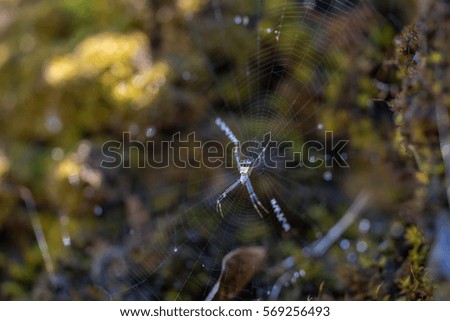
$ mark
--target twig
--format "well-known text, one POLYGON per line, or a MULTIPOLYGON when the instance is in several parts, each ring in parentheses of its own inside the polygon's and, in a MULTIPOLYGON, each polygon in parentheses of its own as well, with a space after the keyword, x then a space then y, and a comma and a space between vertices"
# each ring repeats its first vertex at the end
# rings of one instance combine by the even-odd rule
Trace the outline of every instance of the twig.
POLYGON ((288 272, 285 272, 284 274, 280 276, 272 287, 271 292, 270 290, 269 300, 273 300, 271 301, 277 300, 280 294, 281 290, 286 283, 289 282, 290 278, 292 277, 292 273, 288 272))
POLYGON ((331 228, 325 236, 312 244, 308 246, 303 249, 303 254, 306 256, 319 257, 324 255, 329 249, 354 222, 358 218, 361 213, 367 206, 371 198, 371 193, 363 189, 358 195, 350 207, 340 220, 331 228))
POLYGON ((54 266, 49 253, 48 246, 42 226, 39 218, 37 214, 36 205, 33 197, 31 191, 27 188, 23 186, 19 188, 19 192, 20 196, 24 202, 31 221, 32 226, 45 266, 46 271, 49 275, 51 281, 55 280, 54 275, 54 266))
MULTIPOLYGON (((361 213, 367 206, 371 198, 371 193, 363 189, 358 195, 352 204, 343 216, 328 232, 325 236, 312 244, 305 247, 302 250, 303 255, 307 257, 319 257, 324 255, 329 249, 341 236, 355 221, 359 217, 361 213)), ((288 271, 294 268, 296 263, 293 256, 290 256, 282 261, 281 266, 285 272, 277 279, 271 290, 269 297, 270 300, 277 300, 282 288, 287 281, 291 278, 292 272, 288 271)))
POLYGON ((447 201, 450 207, 450 153, 449 122, 450 124, 449 118, 448 111, 440 101, 436 105, 436 115, 438 132, 440 143, 440 148, 444 165, 445 173, 445 182, 447 201))
MULTIPOLYGON (((433 78, 437 81, 443 83, 442 94, 434 94, 435 100, 434 98, 436 121, 441 153, 444 166, 446 195, 449 208, 450 206, 450 122, 447 108, 444 99, 445 95, 444 94, 448 89, 448 85, 446 82, 446 72, 447 72, 442 63, 434 63, 433 78)), ((422 9, 422 13, 440 8, 439 4, 433 8, 433 4, 430 2, 424 2, 422 9)), ((435 41, 445 43, 447 40, 445 34, 441 31, 436 33, 435 37, 435 41)), ((428 41, 422 41, 422 50, 427 56, 433 49, 428 46, 428 41)), ((423 39, 427 39, 428 34, 430 31, 426 28, 422 28, 423 32, 421 36, 423 39)), ((424 84, 428 93, 433 93, 434 89, 428 84, 424 84)), ((423 60, 422 68, 426 68, 427 60, 423 60)), ((442 15, 440 15, 437 23, 442 22, 442 15)))

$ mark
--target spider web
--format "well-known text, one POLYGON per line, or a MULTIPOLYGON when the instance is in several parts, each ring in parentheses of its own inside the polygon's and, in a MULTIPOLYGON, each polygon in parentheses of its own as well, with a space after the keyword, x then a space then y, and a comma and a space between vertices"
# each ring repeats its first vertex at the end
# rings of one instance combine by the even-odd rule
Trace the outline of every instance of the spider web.
MULTIPOLYGON (((224 1, 212 0, 193 16, 187 16, 193 44, 202 58, 202 68, 208 71, 209 81, 195 78, 195 71, 187 69, 182 75, 188 83, 198 83, 209 105, 199 112, 201 121, 192 127, 200 141, 217 141, 226 146, 230 141, 214 122, 219 117, 226 123, 240 142, 263 142, 269 132, 274 142, 293 141, 295 151, 305 142, 310 140, 323 141, 327 128, 321 121, 321 114, 325 108, 324 91, 332 80, 332 71, 339 68, 338 57, 351 47, 368 45, 363 30, 357 30, 362 26, 372 25, 379 17, 369 3, 358 1, 224 1)), ((243 246, 260 245, 268 249, 269 263, 279 259, 275 254, 282 243, 293 242, 299 246, 305 246, 325 234, 350 203, 346 197, 339 195, 330 187, 337 183, 334 172, 346 169, 320 167, 313 169, 302 167, 288 169, 283 166, 268 167, 259 166, 252 172, 250 179, 257 195, 269 212, 262 219, 255 210, 245 187, 240 185, 222 201, 223 217, 216 211, 216 199, 240 176, 236 167, 211 168, 202 164, 201 168, 178 168, 174 166, 165 169, 151 170, 155 181, 160 177, 168 178, 164 184, 149 185, 149 199, 169 195, 175 205, 161 208, 155 212, 150 225, 139 235, 129 236, 124 247, 110 249, 97 259, 92 270, 93 279, 108 297, 114 299, 176 299, 205 299, 219 277, 223 257, 232 250, 243 246), (286 233, 276 217, 270 199, 276 199, 292 229, 286 233), (327 226, 319 225, 314 214, 318 208, 334 209, 327 226)), ((240 293, 239 299, 269 299, 276 280, 262 270, 240 293)), ((230 146, 224 153, 232 160, 232 151, 230 146)), ((295 270, 298 279, 302 267, 298 265, 295 270)))

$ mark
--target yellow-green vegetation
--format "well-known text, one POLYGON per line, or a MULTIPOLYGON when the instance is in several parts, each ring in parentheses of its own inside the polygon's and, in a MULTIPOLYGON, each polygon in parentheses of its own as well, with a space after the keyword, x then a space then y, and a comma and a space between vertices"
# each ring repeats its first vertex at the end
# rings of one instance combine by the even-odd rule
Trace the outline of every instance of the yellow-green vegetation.
POLYGON ((405 236, 406 245, 410 247, 408 254, 399 271, 397 278, 397 282, 400 289, 401 298, 408 300, 423 300, 432 298, 433 290, 432 285, 426 274, 425 266, 429 249, 429 247, 425 240, 422 232, 416 227, 416 226, 412 226, 406 229, 405 236))
POLYGON ((160 89, 165 84, 169 66, 161 61, 153 65, 148 50, 149 46, 146 35, 142 33, 123 34, 103 33, 86 38, 77 46, 72 54, 53 58, 44 69, 44 79, 53 87, 73 86, 74 81, 86 81, 93 80, 100 86, 99 90, 116 102, 138 109, 147 106, 154 100, 160 89))

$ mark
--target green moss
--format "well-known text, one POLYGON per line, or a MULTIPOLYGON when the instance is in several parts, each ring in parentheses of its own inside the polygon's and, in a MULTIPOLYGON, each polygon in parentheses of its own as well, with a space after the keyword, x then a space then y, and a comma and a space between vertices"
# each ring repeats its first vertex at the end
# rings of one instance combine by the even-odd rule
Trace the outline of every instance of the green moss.
POLYGON ((13 298, 16 300, 25 300, 29 299, 28 292, 28 291, 19 284, 14 281, 7 281, 5 282, 0 284, 0 288, 2 293, 5 298, 13 298))
POLYGON ((406 243, 410 248, 406 260, 399 271, 401 271, 397 277, 397 282, 401 296, 400 299, 413 300, 428 300, 432 298, 433 292, 433 285, 427 275, 425 267, 429 249, 429 246, 424 238, 423 233, 415 226, 411 226, 406 229, 405 236, 406 243))

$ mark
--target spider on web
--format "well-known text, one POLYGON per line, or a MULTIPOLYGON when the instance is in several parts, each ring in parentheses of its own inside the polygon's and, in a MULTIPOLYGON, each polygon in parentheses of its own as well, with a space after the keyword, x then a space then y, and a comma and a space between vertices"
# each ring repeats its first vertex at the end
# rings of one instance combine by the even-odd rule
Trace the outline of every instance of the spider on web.
POLYGON ((240 184, 246 186, 249 196, 254 208, 261 218, 264 218, 260 210, 261 209, 269 215, 269 212, 263 205, 256 194, 250 180, 250 176, 253 170, 265 153, 268 144, 265 146, 256 158, 246 158, 242 160, 238 151, 240 143, 239 141, 228 126, 222 119, 218 117, 215 122, 216 124, 235 146, 233 148, 233 153, 236 160, 238 170, 240 177, 223 192, 218 198, 216 202, 216 211, 220 213, 223 218, 223 215, 221 201, 240 184))

